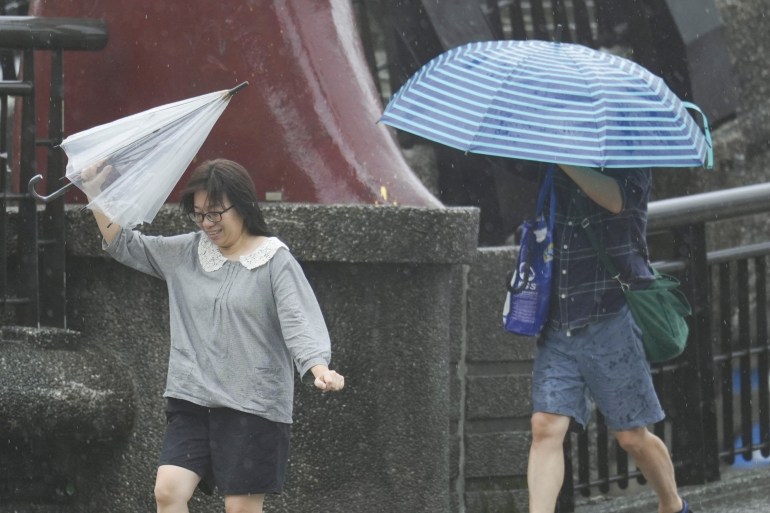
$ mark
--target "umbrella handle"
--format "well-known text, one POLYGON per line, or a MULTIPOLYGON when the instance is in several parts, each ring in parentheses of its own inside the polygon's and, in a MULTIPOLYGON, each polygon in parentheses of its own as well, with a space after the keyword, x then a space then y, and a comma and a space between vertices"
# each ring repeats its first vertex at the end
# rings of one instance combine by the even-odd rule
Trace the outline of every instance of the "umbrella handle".
POLYGON ((28 186, 28 190, 31 195, 35 198, 45 203, 48 203, 61 196, 65 194, 68 189, 75 184, 71 183, 68 184, 56 191, 46 196, 43 196, 38 193, 35 188, 38 183, 43 180, 43 176, 41 174, 37 174, 30 179, 28 186))
POLYGON ((711 133, 707 117, 703 111, 695 103, 683 101, 682 103, 684 107, 696 111, 701 115, 703 126, 703 130, 707 145, 707 159, 703 166, 707 169, 713 169, 713 145, 711 133))

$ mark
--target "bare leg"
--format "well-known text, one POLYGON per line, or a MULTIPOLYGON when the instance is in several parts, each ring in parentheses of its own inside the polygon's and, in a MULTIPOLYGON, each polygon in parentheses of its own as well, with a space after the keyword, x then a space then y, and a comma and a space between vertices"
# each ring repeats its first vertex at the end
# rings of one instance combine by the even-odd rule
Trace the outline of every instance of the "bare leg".
POLYGON ((264 494, 257 494, 253 495, 229 495, 225 497, 225 507, 226 513, 263 513, 263 508, 264 494))
POLYGON ((674 468, 667 448, 660 438, 649 432, 645 426, 633 430, 618 432, 615 435, 621 447, 632 456, 636 464, 657 495, 659 502, 659 513, 679 513, 683 507, 682 501, 678 494, 675 478, 674 468))
POLYGON ((188 502, 192 496, 201 478, 196 473, 181 467, 170 465, 161 465, 158 469, 155 486, 155 495, 158 513, 188 513, 188 502))
POLYGON ((531 418, 532 430, 532 443, 529 455, 527 476, 529 495, 529 513, 553 513, 555 509, 558 495, 564 481, 564 467, 563 442, 569 428, 570 418, 565 416, 539 412, 535 412, 531 418))

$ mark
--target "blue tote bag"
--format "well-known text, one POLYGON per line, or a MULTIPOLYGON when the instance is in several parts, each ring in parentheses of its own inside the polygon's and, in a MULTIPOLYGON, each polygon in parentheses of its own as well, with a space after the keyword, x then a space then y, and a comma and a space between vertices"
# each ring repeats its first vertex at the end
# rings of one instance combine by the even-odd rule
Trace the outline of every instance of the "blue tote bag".
POLYGON ((535 218, 524 221, 518 258, 509 283, 503 311, 503 325, 507 331, 526 336, 534 336, 539 334, 547 320, 550 300, 553 260, 553 228, 555 208, 555 192, 553 186, 554 166, 549 166, 547 173, 539 192, 535 218), (547 201, 549 205, 548 217, 545 216, 547 201))

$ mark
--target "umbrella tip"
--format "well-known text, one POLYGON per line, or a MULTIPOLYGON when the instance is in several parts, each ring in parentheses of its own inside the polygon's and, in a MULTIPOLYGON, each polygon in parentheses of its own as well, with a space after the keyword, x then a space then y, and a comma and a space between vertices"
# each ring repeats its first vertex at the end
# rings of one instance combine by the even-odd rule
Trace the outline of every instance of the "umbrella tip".
POLYGON ((249 83, 248 81, 245 81, 233 88, 228 91, 228 95, 232 96, 233 95, 250 84, 249 83))
POLYGON ((561 43, 562 41, 563 25, 561 24, 557 24, 556 29, 556 31, 554 39, 556 43, 561 43))

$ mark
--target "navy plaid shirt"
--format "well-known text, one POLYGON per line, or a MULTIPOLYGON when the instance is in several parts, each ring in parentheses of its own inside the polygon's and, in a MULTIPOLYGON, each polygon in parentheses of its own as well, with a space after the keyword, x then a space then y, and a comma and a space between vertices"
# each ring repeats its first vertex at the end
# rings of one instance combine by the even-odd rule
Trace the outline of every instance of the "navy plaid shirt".
POLYGON ((647 207, 651 185, 651 171, 647 169, 604 169, 602 173, 617 180, 623 199, 623 210, 617 214, 613 214, 587 198, 567 175, 557 168, 554 177, 557 203, 554 224, 554 274, 550 312, 550 323, 554 328, 569 331, 606 318, 618 312, 625 304, 623 293, 617 280, 612 278, 601 263, 582 225, 584 219, 576 210, 574 201, 583 201, 590 225, 620 273, 620 278, 624 283, 639 284, 654 279, 650 269, 646 241, 647 207), (575 189, 582 198, 573 197, 575 189))

